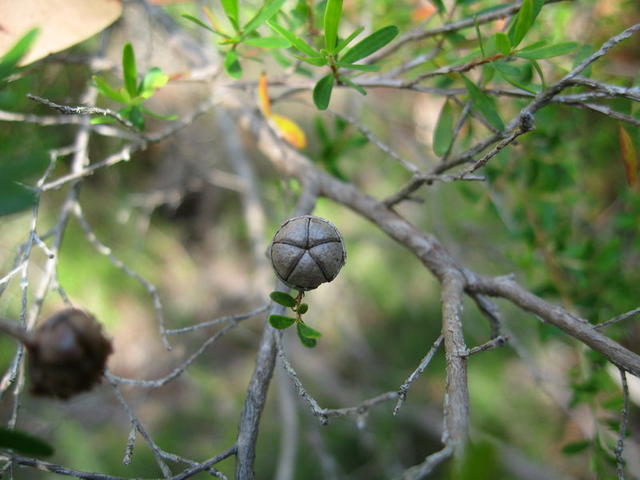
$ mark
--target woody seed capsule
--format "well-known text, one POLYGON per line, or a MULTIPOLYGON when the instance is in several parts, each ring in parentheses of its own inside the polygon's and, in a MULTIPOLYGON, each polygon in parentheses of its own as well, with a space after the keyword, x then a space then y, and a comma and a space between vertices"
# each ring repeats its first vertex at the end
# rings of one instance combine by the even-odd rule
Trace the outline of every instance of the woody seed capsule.
POLYGON ((287 220, 278 230, 273 238, 270 253, 272 264, 277 276, 289 287, 304 291, 317 288, 320 284, 331 281, 336 277, 346 260, 346 252, 342 238, 335 226, 326 220, 315 216, 305 215, 287 220))

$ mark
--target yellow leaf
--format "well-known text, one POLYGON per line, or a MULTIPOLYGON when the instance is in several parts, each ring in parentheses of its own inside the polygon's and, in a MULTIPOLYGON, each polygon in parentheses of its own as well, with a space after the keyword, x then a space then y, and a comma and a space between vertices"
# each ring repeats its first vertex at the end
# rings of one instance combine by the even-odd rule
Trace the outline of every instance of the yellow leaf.
POLYGON ((202 6, 203 10, 209 21, 214 30, 215 30, 220 33, 222 32, 222 31, 221 27, 213 13, 207 6, 202 6))
POLYGON ((633 141, 625 129, 621 126, 619 126, 619 137, 621 152, 627 178, 628 185, 631 186, 637 185, 638 181, 638 158, 633 141))
POLYGON ((430 3, 422 3, 414 8, 411 15, 413 21, 418 22, 427 20, 430 17, 436 12, 436 8, 430 3))
POLYGON ((297 149, 303 149, 307 146, 306 137, 302 129, 294 122, 288 118, 277 114, 272 114, 269 118, 272 120, 277 129, 285 140, 297 149))
POLYGON ((259 79, 258 86, 258 92, 260 107, 263 114, 267 117, 271 116, 271 108, 270 101, 267 89, 267 80, 266 73, 262 72, 259 79))

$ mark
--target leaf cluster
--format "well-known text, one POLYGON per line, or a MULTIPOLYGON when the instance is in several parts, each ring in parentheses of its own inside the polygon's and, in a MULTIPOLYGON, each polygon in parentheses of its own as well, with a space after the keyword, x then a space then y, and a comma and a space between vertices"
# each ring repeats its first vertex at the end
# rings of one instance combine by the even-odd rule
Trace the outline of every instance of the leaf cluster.
MULTIPOLYGON (((159 67, 153 67, 147 70, 139 81, 137 67, 133 48, 130 43, 126 43, 123 49, 122 58, 122 65, 124 86, 115 89, 105 80, 98 76, 92 76, 93 83, 98 92, 105 97, 124 105, 117 112, 137 128, 143 130, 145 125, 144 114, 163 120, 175 120, 176 116, 172 115, 168 116, 157 114, 144 107, 142 103, 152 97, 156 91, 167 83, 170 78, 159 67)), ((116 120, 110 117, 99 117, 91 119, 93 124, 110 123, 116 120)))
POLYGON ((294 313, 295 317, 286 316, 273 314, 269 316, 269 321, 272 327, 281 330, 287 329, 295 324, 298 337, 302 344, 307 347, 312 348, 316 346, 317 340, 322 334, 316 330, 308 326, 302 319, 302 315, 308 311, 308 304, 301 303, 303 296, 303 291, 295 298, 286 293, 278 291, 274 291, 270 293, 270 298, 276 303, 291 309, 294 313))

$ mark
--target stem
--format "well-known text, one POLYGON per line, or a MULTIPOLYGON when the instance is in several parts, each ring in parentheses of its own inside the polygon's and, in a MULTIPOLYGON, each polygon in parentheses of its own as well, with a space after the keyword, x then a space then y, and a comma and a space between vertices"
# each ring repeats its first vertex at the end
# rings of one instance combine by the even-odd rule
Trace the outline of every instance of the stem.
POLYGON ((22 327, 18 325, 14 322, 10 320, 0 317, 0 331, 8 335, 13 337, 27 347, 33 346, 33 339, 31 335, 22 327))

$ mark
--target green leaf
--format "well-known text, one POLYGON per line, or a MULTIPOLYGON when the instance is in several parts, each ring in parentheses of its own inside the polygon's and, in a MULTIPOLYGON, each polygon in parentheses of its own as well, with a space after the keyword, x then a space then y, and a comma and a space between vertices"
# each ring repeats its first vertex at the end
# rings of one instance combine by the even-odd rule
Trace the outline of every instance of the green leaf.
POLYGON ((224 61, 224 70, 231 78, 235 79, 239 79, 242 75, 242 68, 238 60, 238 56, 235 50, 229 50, 226 55, 224 61))
POLYGON ((41 439, 23 431, 8 429, 0 427, 0 448, 6 449, 10 449, 16 452, 29 455, 42 456, 49 456, 53 454, 54 450, 48 443, 41 439))
POLYGON ((516 53, 515 56, 528 59, 541 59, 554 57, 566 54, 574 50, 579 45, 574 42, 562 42, 557 44, 535 49, 522 50, 516 53))
POLYGON ((298 313, 301 315, 305 314, 308 310, 309 307, 308 304, 302 303, 298 308, 298 313))
POLYGON ((370 72, 374 72, 379 70, 379 66, 373 65, 354 64, 350 63, 346 63, 339 61, 341 62, 337 62, 337 66, 341 68, 351 69, 352 70, 370 72))
POLYGON ((501 32, 495 33, 495 41, 497 50, 505 56, 509 56, 511 51, 511 43, 509 38, 507 34, 501 32))
POLYGON ((35 205, 38 197, 36 191, 25 184, 30 180, 42 174, 49 162, 48 155, 40 151, 31 151, 27 154, 12 156, 4 155, 0 157, 0 216, 16 213, 35 205))
POLYGON ((512 47, 515 48, 524 38, 532 26, 545 1, 543 0, 523 0, 519 12, 514 18, 514 20, 508 32, 508 36, 512 47))
POLYGON ((222 6, 225 13, 227 17, 230 21, 233 27, 236 31, 240 30, 239 24, 238 9, 238 0, 221 0, 222 6))
POLYGON ((346 38, 340 41, 336 47, 334 53, 336 55, 343 49, 364 30, 364 26, 360 26, 346 38))
POLYGON ((127 92, 125 91, 116 90, 109 85, 105 80, 100 77, 94 75, 92 78, 95 87, 100 94, 110 99, 120 103, 127 104, 131 99, 127 92))
POLYGON ((451 144, 453 136, 454 119, 453 110, 450 100, 446 100, 441 110, 434 130, 433 141, 433 149, 436 155, 440 157, 446 154, 451 144))
POLYGON ((297 333, 299 338, 301 342, 305 347, 312 348, 316 346, 317 342, 318 341, 314 338, 310 338, 305 336, 301 333, 301 322, 298 322, 296 326, 297 328, 297 333))
POLYGON ((324 16, 324 31, 325 47, 330 53, 334 53, 336 47, 338 27, 339 26, 342 9, 342 0, 327 0, 324 16))
POLYGON ((588 448, 591 444, 591 440, 579 440, 581 441, 572 442, 565 445, 562 449, 562 453, 566 455, 574 455, 579 453, 583 451, 588 448))
POLYGON ((494 68, 503 79, 512 85, 523 90, 535 94, 539 93, 532 86, 526 85, 519 81, 513 76, 519 74, 519 70, 508 65, 503 63, 496 62, 491 64, 494 68))
POLYGON ((140 106, 132 106, 126 108, 127 113, 122 113, 122 110, 119 112, 125 117, 137 128, 144 131, 145 124, 144 117, 140 106))
POLYGON ((368 56, 383 47, 395 38, 399 31, 397 27, 391 25, 380 29, 368 36, 346 51, 340 60, 345 63, 354 63, 359 60, 368 56))
POLYGON ((546 83, 545 81, 543 72, 541 68, 538 63, 534 60, 530 60, 530 63, 532 66, 536 71, 540 79, 541 83, 541 89, 544 90, 546 89, 546 83))
POLYGON ((361 86, 355 83, 350 79, 347 77, 341 77, 341 81, 352 88, 359 92, 361 95, 365 95, 366 97, 367 93, 366 90, 361 86))
POLYGON ((442 0, 430 0, 432 4, 434 4, 436 7, 439 14, 447 13, 446 12, 446 8, 442 0))
POLYGON ((499 130, 504 130, 504 124, 497 111, 497 110, 494 98, 489 96, 481 90, 472 82, 463 75, 462 76, 466 87, 469 92, 472 103, 475 109, 479 111, 492 126, 499 130))
POLYGON ((296 305, 296 301, 293 297, 286 293, 278 291, 272 291, 269 295, 274 302, 286 307, 293 307, 296 305))
POLYGON ((8 52, 0 58, 0 81, 12 74, 20 61, 28 52, 39 33, 39 28, 33 28, 24 35, 10 48, 8 52))
POLYGON ((141 111, 145 114, 157 119, 167 121, 173 121, 177 119, 177 115, 173 114, 171 115, 167 115, 159 114, 150 110, 143 106, 140 106, 141 111))
POLYGON ((24 186, 17 183, 3 183, 0 186, 0 216, 14 214, 29 208, 35 205, 38 197, 34 191, 24 186))
POLYGON ((295 47, 300 51, 310 57, 316 57, 320 55, 318 51, 313 48, 303 40, 298 37, 292 32, 288 30, 276 23, 272 21, 268 21, 267 25, 286 39, 295 47))
POLYGON ((187 14, 181 14, 182 17, 191 21, 217 35, 219 35, 225 38, 229 38, 229 36, 225 34, 214 29, 199 19, 191 15, 187 14))
POLYGON ((273 328, 280 329, 280 330, 285 329, 289 327, 296 322, 295 318, 279 315, 274 314, 269 316, 269 322, 273 328))
POLYGON ((283 4, 284 4, 285 0, 273 0, 261 8, 256 14, 244 27, 243 32, 243 36, 245 36, 253 31, 272 17, 279 11, 283 4))
POLYGON ((141 83, 140 88, 139 95, 145 99, 150 98, 156 90, 164 86, 168 82, 169 78, 159 67, 151 67, 145 74, 141 83))
POLYGON ((332 90, 334 83, 334 77, 332 74, 328 74, 320 79, 315 86, 313 90, 313 99, 315 104, 318 109, 323 110, 327 109, 330 99, 332 90))
POLYGON ((131 43, 126 43, 123 49, 122 60, 123 73, 125 88, 131 98, 135 97, 137 94, 137 72, 134 52, 131 43))
POLYGON ((300 335, 304 337, 309 338, 315 339, 319 338, 323 335, 322 334, 316 330, 310 327, 304 323, 300 321, 297 327, 300 335))
POLYGON ((255 37, 253 38, 249 38, 243 41, 247 45, 263 48, 271 49, 272 48, 289 48, 291 45, 289 41, 281 37, 255 37))
POLYGON ((313 57, 307 57, 298 55, 294 55, 294 57, 300 60, 315 66, 323 66, 327 64, 327 60, 326 57, 319 56, 313 57))

